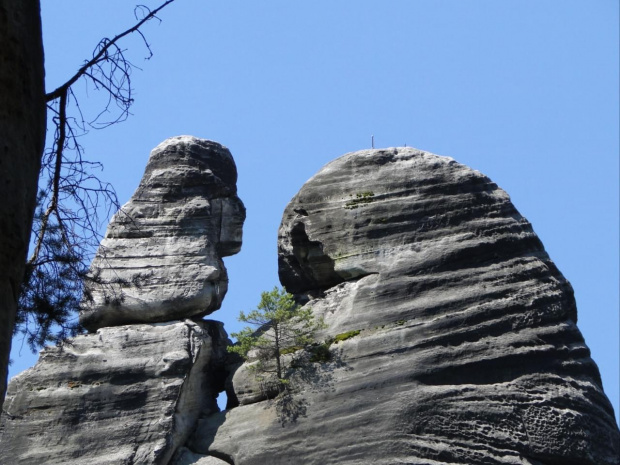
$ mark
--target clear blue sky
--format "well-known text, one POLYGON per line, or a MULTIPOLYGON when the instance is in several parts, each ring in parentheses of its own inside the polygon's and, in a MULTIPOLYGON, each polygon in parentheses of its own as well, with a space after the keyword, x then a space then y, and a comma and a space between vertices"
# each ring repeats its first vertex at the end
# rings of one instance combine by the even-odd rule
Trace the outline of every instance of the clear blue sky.
MULTIPOLYGON (((83 140, 88 158, 105 162, 104 178, 114 183, 122 204, 130 197, 139 182, 150 150, 168 136, 187 134, 215 140, 231 148, 239 169, 239 193, 248 210, 242 253, 226 259, 231 282, 223 308, 211 317, 224 321, 229 332, 240 329, 235 319, 240 309, 249 310, 258 302, 260 292, 277 284, 276 236, 283 209, 302 184, 327 162, 347 152, 369 147, 373 133, 376 147, 408 145, 453 158, 488 175, 510 195, 518 210, 531 221, 551 257, 575 288, 580 327, 602 373, 604 386, 618 416, 619 380, 619 233, 619 65, 618 2, 614 0, 323 0, 301 1, 178 0, 161 13, 162 24, 153 23, 144 29, 155 56, 144 62, 145 51, 135 39, 125 42, 133 61, 144 70, 133 75, 136 101, 131 119, 120 125, 87 135, 83 140)), ((122 31, 133 23, 133 1, 41 0, 48 90, 65 80, 90 55, 99 38, 122 31)), ((26 347, 14 353, 13 375, 35 362, 26 347)), ((92 114, 96 98, 81 101, 92 114)), ((142 1, 153 7, 159 2, 142 1)))

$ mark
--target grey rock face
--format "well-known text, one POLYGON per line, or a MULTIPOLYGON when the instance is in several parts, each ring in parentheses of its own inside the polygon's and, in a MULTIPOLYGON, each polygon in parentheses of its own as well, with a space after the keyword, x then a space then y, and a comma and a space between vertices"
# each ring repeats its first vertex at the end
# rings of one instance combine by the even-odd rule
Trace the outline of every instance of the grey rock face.
POLYGON ((62 347, 44 349, 36 366, 17 376, 10 384, 0 427, 0 464, 72 464, 79 463, 116 465, 123 464, 168 464, 175 450, 184 443, 199 416, 218 410, 215 400, 217 393, 223 389, 224 377, 219 376, 226 353, 227 337, 220 323, 207 322, 196 323, 189 320, 182 322, 123 326, 99 329, 95 334, 79 336, 69 341, 62 347))
POLYGON ((226 465, 228 462, 219 459, 212 456, 208 456, 199 454, 195 454, 186 448, 182 448, 179 452, 177 459, 176 457, 175 465, 226 465))
POLYGON ((6 386, 7 370, 20 285, 23 277, 36 199, 38 179, 45 138, 46 120, 46 110, 44 80, 44 64, 39 1, 0 0, 0 197, 2 201, 0 205, 0 265, 0 408, 3 402, 6 386))
POLYGON ((166 140, 152 151, 142 181, 132 198, 113 218, 91 267, 93 282, 87 284, 86 295, 93 300, 85 299, 80 321, 90 332, 102 327, 122 324, 164 321, 206 315, 219 308, 227 290, 227 276, 222 257, 237 253, 241 246, 242 227, 245 217, 245 208, 236 194, 237 173, 234 161, 228 149, 215 142, 188 136, 181 136, 166 140))
POLYGON ((186 446, 195 454, 210 454, 237 465, 272 464, 338 464, 587 465, 619 465, 619 433, 610 404, 602 389, 599 372, 576 325, 576 308, 571 286, 551 261, 529 223, 516 211, 507 194, 482 174, 446 158, 407 148, 354 152, 329 163, 304 185, 285 210, 278 241, 281 282, 329 325, 319 339, 354 331, 348 339, 330 346, 332 361, 313 364, 296 375, 295 392, 287 399, 267 401, 242 368, 230 378, 241 406, 204 418, 186 446))

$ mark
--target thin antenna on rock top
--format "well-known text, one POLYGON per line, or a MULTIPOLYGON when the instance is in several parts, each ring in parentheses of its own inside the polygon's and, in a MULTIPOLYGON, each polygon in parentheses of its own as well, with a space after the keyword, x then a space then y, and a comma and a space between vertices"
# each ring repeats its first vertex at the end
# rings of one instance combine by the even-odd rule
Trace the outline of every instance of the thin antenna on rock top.
POLYGON ((374 150, 374 135, 371 135, 371 146, 374 150))

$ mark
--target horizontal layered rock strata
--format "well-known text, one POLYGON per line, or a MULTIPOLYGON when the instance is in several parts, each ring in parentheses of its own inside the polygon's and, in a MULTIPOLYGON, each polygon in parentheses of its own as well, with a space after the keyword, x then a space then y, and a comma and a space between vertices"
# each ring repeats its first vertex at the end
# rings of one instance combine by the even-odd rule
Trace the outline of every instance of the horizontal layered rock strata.
POLYGON ((228 278, 222 258, 240 251, 245 209, 236 192, 237 170, 229 150, 218 143, 189 136, 179 136, 165 140, 152 151, 143 177, 138 188, 132 197, 112 219, 91 267, 90 277, 85 284, 85 297, 79 322, 90 331, 106 326, 164 321, 207 315, 219 308, 227 290, 228 278))
POLYGON ((188 321, 124 326, 100 329, 94 334, 79 336, 67 341, 63 346, 43 349, 38 364, 11 380, 0 424, 0 463, 18 465, 87 463, 93 465, 168 464, 175 452, 184 443, 199 417, 218 410, 215 398, 223 388, 222 368, 226 353, 227 337, 220 322, 199 322, 188 321))
POLYGON ((218 463, 215 458, 202 457, 182 447, 193 430, 198 419, 219 410, 215 399, 225 387, 228 338, 221 323, 196 319, 219 308, 226 292, 228 280, 222 257, 239 252, 245 209, 236 195, 236 167, 228 149, 214 142, 187 136, 167 139, 152 151, 143 179, 133 197, 113 219, 91 267, 91 273, 85 285, 85 296, 80 321, 93 334, 76 336, 57 347, 44 349, 36 366, 12 379, 0 423, 0 464, 24 465, 85 463, 106 465, 167 464, 174 460, 204 464, 218 463), (172 321, 183 317, 193 317, 184 321, 172 321))
POLYGON ((600 374, 576 325, 576 306, 571 286, 550 259, 528 221, 519 214, 506 193, 485 176, 448 158, 408 148, 353 152, 328 164, 306 183, 285 209, 278 241, 281 282, 328 325, 316 342, 327 341, 332 359, 304 367, 293 375, 291 396, 269 400, 249 370, 240 369, 230 377, 237 407, 201 420, 187 445, 194 453, 214 455, 236 465, 303 463, 307 464, 560 465, 619 465, 620 436, 611 406, 601 386, 600 374))

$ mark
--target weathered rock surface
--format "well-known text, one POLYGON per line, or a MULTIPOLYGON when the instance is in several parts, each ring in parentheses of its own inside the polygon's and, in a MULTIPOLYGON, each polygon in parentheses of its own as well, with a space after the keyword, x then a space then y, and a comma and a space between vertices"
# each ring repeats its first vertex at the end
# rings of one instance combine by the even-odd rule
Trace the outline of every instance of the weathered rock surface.
POLYGON ((206 315, 219 308, 227 290, 228 277, 221 257, 237 253, 241 246, 242 227, 245 217, 245 208, 236 194, 237 173, 234 161, 228 149, 215 142, 188 136, 168 138, 152 151, 144 175, 138 188, 130 200, 112 220, 91 267, 93 282, 87 284, 86 295, 92 297, 92 301, 86 302, 79 321, 91 332, 101 327, 123 324, 164 321, 206 315))
POLYGON ((219 459, 212 456, 208 456, 199 454, 195 454, 186 448, 182 448, 179 452, 179 454, 175 462, 176 465, 226 465, 228 462, 219 459))
MULTIPOLYGON (((573 465, 619 465, 620 434, 594 362, 576 325, 576 308, 571 286, 553 264, 528 222, 516 211, 507 194, 483 175, 449 159, 407 148, 355 152, 328 164, 303 186, 284 212, 278 243, 281 282, 327 324, 316 340, 329 346, 330 359, 308 364, 292 373, 290 393, 276 397, 262 388, 251 371, 226 354, 227 337, 219 323, 190 321, 110 327, 72 340, 62 348, 45 349, 37 366, 12 380, 0 425, 0 464, 88 464, 260 465, 266 464, 573 465), (214 397, 226 388, 230 409, 218 413, 214 397)), ((220 152, 213 143, 183 137, 155 149, 141 187, 128 205, 134 224, 116 217, 97 260, 110 260, 114 273, 102 270, 103 284, 91 288, 96 306, 83 316, 90 328, 141 318, 165 318, 177 311, 202 313, 223 296, 215 284, 222 275, 221 255, 238 249, 243 208, 229 188, 219 161, 197 162, 188 152, 220 152), (185 269, 196 263, 203 292, 187 285, 185 269), (230 199, 232 205, 219 221, 212 212, 220 199, 230 199), (123 298, 107 303, 107 290, 114 285, 123 298), (203 180, 211 181, 216 195, 205 198, 203 180), (212 274, 210 266, 202 257, 209 256, 220 268, 212 274), (181 248, 177 258, 166 257, 181 248)), ((213 156, 227 167, 227 156, 213 156)))
POLYGON ((195 319, 218 308, 226 292, 228 278, 221 257, 239 252, 245 209, 236 195, 236 168, 229 151, 217 143, 186 136, 166 140, 152 151, 143 179, 134 196, 113 219, 91 268, 92 280, 88 284, 82 322, 93 334, 79 336, 68 341, 62 346, 43 350, 37 365, 12 380, 0 424, 0 464, 26 464, 168 464, 174 458, 182 463, 217 464, 218 459, 198 455, 183 448, 198 419, 217 411, 216 396, 225 388, 228 339, 221 323, 195 319), (172 321, 186 316, 195 318, 182 321, 172 321))
POLYGON ((241 406, 201 419, 186 447, 196 454, 212 455, 237 465, 301 463, 305 464, 546 465, 619 465, 619 433, 610 404, 602 389, 599 372, 576 325, 576 307, 571 286, 551 261, 529 223, 516 211, 507 194, 482 174, 446 158, 407 148, 354 152, 329 163, 304 185, 285 210, 278 242, 281 282, 329 325, 321 339, 355 330, 349 338, 331 346, 332 361, 313 364, 298 374, 293 395, 280 401, 263 400, 256 382, 241 368, 231 379, 241 406))
POLYGON ((134 325, 100 329, 94 334, 79 336, 67 342, 64 346, 44 349, 36 366, 17 376, 10 383, 0 427, 0 463, 13 465, 26 464, 74 464, 78 463, 119 465, 124 464, 167 464, 176 450, 184 443, 199 416, 218 410, 215 400, 217 393, 223 389, 224 377, 222 373, 226 352, 227 337, 220 323, 207 321, 198 323, 188 320, 182 322, 134 325))
POLYGON ((2 201, 0 205, 0 263, 0 408, 3 402, 6 386, 7 370, 19 291, 23 277, 37 193, 37 186, 46 132, 46 107, 44 81, 44 56, 43 52, 39 1, 0 0, 0 197, 2 201))

